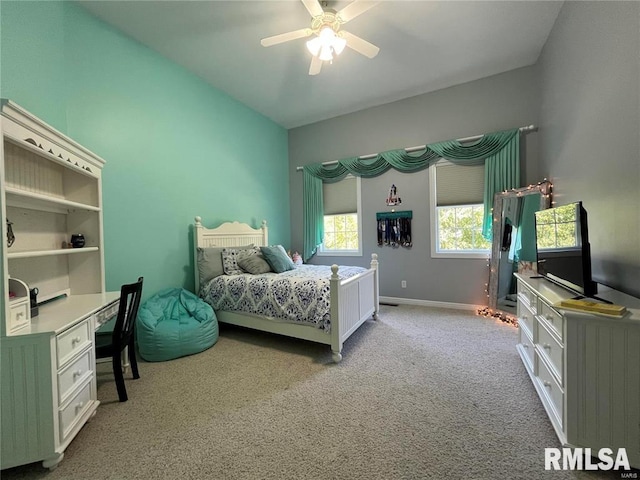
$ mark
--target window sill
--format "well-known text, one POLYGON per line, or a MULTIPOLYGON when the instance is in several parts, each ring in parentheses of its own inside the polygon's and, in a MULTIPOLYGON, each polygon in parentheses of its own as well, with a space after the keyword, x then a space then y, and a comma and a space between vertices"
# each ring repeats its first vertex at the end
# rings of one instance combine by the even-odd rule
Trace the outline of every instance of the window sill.
POLYGON ((319 251, 315 254, 318 256, 324 256, 326 257, 333 256, 358 257, 362 257, 362 251, 356 250, 343 250, 341 251, 337 250, 334 251, 319 251))
POLYGON ((447 252, 432 252, 431 257, 434 258, 450 258, 473 259, 488 259, 492 253, 488 250, 486 251, 462 252, 453 252, 455 251, 447 252))

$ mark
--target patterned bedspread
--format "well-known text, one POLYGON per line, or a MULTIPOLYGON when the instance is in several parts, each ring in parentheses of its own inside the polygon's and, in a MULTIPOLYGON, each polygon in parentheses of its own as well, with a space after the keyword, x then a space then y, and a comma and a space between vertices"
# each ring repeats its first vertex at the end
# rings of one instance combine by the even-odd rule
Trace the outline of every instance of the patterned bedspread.
MULTIPOLYGON (((299 323, 309 324, 330 332, 330 283, 331 271, 330 266, 300 265, 293 270, 278 274, 270 273, 256 275, 246 274, 218 276, 203 286, 200 293, 201 297, 216 310, 243 312, 299 323)), ((346 267, 340 266, 338 274, 341 279, 352 277, 367 270, 361 267, 346 267)))

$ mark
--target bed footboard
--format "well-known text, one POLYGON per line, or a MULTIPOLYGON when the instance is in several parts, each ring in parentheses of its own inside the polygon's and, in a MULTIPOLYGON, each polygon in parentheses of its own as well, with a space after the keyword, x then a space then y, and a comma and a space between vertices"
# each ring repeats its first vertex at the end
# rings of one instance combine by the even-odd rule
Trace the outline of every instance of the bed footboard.
POLYGON ((341 280, 338 275, 338 265, 331 265, 332 274, 330 282, 331 310, 331 344, 333 360, 337 363, 343 358, 341 353, 343 344, 357 329, 366 320, 371 317, 377 320, 379 307, 378 266, 377 254, 373 253, 372 257, 371 266, 367 271, 353 277, 341 280))

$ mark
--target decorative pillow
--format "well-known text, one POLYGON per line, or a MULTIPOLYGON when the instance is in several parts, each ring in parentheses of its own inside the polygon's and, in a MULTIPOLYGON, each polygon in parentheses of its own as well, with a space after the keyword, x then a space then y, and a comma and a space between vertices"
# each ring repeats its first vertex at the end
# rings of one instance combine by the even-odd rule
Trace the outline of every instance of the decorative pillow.
POLYGON ((263 247, 259 247, 265 259, 269 264, 274 272, 279 273, 294 269, 295 265, 282 246, 283 245, 275 245, 277 246, 263 247))
POLYGON ((224 270, 222 262, 222 258, 221 254, 223 249, 218 247, 202 248, 198 247, 197 252, 197 265, 199 273, 199 282, 201 286, 211 279, 224 274, 224 270))
POLYGON ((259 248, 252 245, 249 247, 245 247, 223 248, 222 253, 222 262, 225 274, 230 275, 243 274, 243 270, 238 265, 238 260, 260 253, 259 248))
POLYGON ((261 254, 256 254, 238 260, 237 263, 240 268, 248 273, 253 274, 260 274, 265 273, 272 272, 271 267, 261 254))

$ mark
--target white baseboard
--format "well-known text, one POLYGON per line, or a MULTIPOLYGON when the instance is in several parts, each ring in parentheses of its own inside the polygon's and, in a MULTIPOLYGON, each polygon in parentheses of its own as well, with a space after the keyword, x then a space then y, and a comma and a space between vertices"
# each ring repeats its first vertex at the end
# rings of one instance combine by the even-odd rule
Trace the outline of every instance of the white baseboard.
POLYGON ((380 296, 378 300, 382 303, 388 303, 406 305, 410 305, 445 308, 474 311, 484 307, 481 306, 469 304, 446 302, 424 300, 395 297, 380 296))

